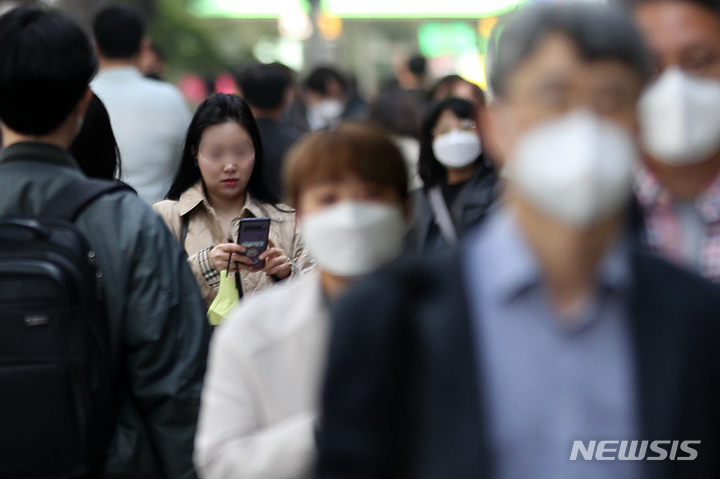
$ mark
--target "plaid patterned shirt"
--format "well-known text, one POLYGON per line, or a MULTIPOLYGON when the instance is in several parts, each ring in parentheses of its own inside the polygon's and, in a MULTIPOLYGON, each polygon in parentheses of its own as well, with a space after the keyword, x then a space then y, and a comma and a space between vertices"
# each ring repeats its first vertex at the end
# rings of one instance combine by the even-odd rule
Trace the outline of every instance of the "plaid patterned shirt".
MULTIPOLYGON (((635 185, 635 194, 642 208, 645 224, 645 232, 644 239, 648 246, 676 263, 683 264, 681 223, 675 210, 671 193, 662 185, 657 177, 644 165, 637 170, 635 185)), ((708 188, 695 199, 694 204, 706 226, 700 254, 700 274, 713 281, 720 281, 720 173, 712 182, 708 188)))

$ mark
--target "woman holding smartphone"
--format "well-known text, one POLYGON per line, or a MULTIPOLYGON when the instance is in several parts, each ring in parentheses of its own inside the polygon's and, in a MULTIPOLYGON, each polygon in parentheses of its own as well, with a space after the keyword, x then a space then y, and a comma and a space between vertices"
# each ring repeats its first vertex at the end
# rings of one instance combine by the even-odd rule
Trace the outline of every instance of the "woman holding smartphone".
POLYGON ((303 478, 311 476, 316 453, 315 432, 319 422, 319 387, 324 368, 329 328, 328 304, 354 283, 400 254, 409 213, 406 170, 402 155, 390 139, 370 126, 345 124, 335 130, 313 133, 292 149, 285 163, 285 187, 292 205, 296 207, 307 246, 317 262, 317 269, 292 282, 262 292, 243 302, 217 330, 212 341, 195 444, 195 464, 201 479, 250 477, 303 478))
POLYGON ((310 267, 312 263, 300 243, 295 223, 295 213, 290 207, 279 204, 264 184, 262 177, 262 148, 258 129, 248 105, 237 95, 214 94, 199 106, 189 126, 179 169, 165 200, 153 206, 183 245, 206 302, 209 306, 218 292, 221 271, 227 270, 229 275, 239 278, 238 290, 241 295, 247 295, 310 267), (238 243, 239 222, 244 218, 270 218, 268 249, 257 258, 265 263, 261 268, 254 267, 245 247, 238 243))

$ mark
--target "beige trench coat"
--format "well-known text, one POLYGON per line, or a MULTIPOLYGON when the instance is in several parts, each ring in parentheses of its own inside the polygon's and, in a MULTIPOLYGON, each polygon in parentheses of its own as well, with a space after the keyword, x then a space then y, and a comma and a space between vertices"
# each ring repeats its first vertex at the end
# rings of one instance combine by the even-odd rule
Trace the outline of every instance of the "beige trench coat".
MULTIPOLYGON (((199 254, 202 250, 228 241, 222 229, 219 219, 205 197, 202 182, 199 182, 182 194, 178 201, 165 200, 155 204, 153 208, 164 220, 176 238, 180 237, 184 215, 189 215, 188 231, 184 246, 192 269, 195 274, 206 304, 210 305, 217 294, 218 285, 206 279, 201 268, 199 254)), ((262 203, 254 198, 248 193, 246 203, 239 217, 235 218, 232 223, 234 234, 233 241, 237 242, 237 232, 240 219, 251 217, 269 217, 271 221, 269 236, 276 246, 285 252, 293 265, 292 276, 296 275, 315 266, 304 248, 296 228, 294 211, 288 205, 278 205, 277 208, 269 204, 262 203)), ((250 295, 260 289, 273 283, 273 279, 264 272, 256 272, 240 271, 243 295, 250 295)))

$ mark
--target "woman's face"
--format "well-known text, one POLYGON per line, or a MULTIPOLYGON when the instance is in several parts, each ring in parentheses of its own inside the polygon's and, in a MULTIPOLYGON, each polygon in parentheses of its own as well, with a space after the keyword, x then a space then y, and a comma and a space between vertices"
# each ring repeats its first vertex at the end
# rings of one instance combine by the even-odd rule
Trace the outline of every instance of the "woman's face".
POLYGON ((243 197, 255 164, 255 151, 251 136, 244 127, 236 122, 232 121, 207 127, 202 133, 198 147, 197 160, 203 181, 210 196, 226 200, 239 199, 243 197))
POLYGON ((297 213, 300 218, 307 215, 320 211, 342 201, 377 202, 400 206, 406 212, 406 206, 394 188, 364 181, 353 174, 349 174, 340 180, 320 182, 305 187, 299 195, 297 213))

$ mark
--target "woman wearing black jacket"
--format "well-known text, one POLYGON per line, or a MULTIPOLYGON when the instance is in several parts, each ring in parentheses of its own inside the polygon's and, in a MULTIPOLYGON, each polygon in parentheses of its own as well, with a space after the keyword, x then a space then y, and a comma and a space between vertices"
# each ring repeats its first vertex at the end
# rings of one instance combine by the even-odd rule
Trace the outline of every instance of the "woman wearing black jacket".
POLYGON ((449 98, 437 103, 428 113, 422 126, 419 171, 424 187, 413 192, 414 214, 406 241, 406 250, 411 254, 418 254, 452 245, 472 227, 482 220, 497 196, 496 186, 497 176, 493 167, 485 158, 476 122, 477 114, 475 106, 469 101, 458 98, 449 98))

